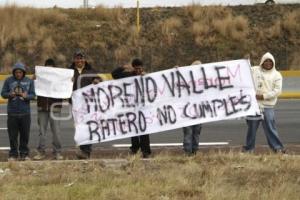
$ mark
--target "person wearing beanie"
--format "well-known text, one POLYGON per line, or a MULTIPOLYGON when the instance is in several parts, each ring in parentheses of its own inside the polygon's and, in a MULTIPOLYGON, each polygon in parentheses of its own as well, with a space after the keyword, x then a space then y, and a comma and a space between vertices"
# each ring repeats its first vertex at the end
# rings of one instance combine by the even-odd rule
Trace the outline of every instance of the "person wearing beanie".
MULTIPOLYGON (((141 59, 136 58, 132 60, 131 65, 125 65, 121 67, 119 67, 113 70, 111 74, 114 79, 119 79, 134 76, 140 75, 144 75, 143 63, 141 59)), ((150 143, 150 139, 148 133, 147 135, 143 135, 134 137, 131 138, 131 145, 130 150, 132 154, 136 154, 141 148, 143 158, 148 158, 151 154, 150 143)))
MULTIPOLYGON (((78 50, 74 53, 73 58, 73 62, 69 68, 74 70, 73 83, 73 91, 89 85, 92 84, 96 84, 102 81, 102 79, 98 76, 96 71, 86 60, 86 56, 83 51, 79 50, 78 50)), ((92 151, 92 146, 93 145, 90 144, 86 145, 81 145, 79 146, 80 150, 76 152, 76 155, 78 159, 89 159, 92 151)), ((72 103, 71 100, 70 103, 72 103)))
POLYGON ((30 131, 31 118, 30 113, 30 100, 33 100, 35 97, 34 86, 34 82, 26 76, 25 64, 18 62, 13 66, 12 75, 5 80, 1 93, 1 96, 6 99, 8 99, 7 108, 7 113, 8 115, 7 120, 7 124, 10 146, 9 156, 8 161, 14 161, 20 158, 20 160, 30 160, 29 155, 29 150, 28 146, 30 131))
MULTIPOLYGON (((35 160, 41 160, 45 158, 46 156, 46 136, 48 123, 50 124, 50 128, 52 133, 53 138, 52 136, 53 153, 54 159, 58 160, 62 160, 64 158, 61 154, 61 148, 62 148, 60 136, 60 121, 57 119, 53 118, 53 116, 57 116, 57 117, 61 116, 61 112, 62 104, 63 99, 59 99, 39 96, 37 96, 38 123, 39 129, 39 141, 38 145, 37 150, 38 153, 32 158, 35 160)), ((55 67, 56 67, 55 62, 52 58, 48 58, 45 62, 44 66, 55 67)))
POLYGON ((255 147, 255 143, 256 133, 261 122, 262 124, 267 141, 271 149, 275 152, 286 153, 283 145, 279 138, 276 126, 274 108, 277 102, 277 97, 281 94, 282 88, 282 75, 276 70, 275 66, 275 60, 272 54, 268 52, 263 55, 260 62, 259 66, 252 67, 251 69, 255 87, 256 93, 256 97, 261 113, 255 116, 248 116, 246 121, 248 127, 246 139, 246 145, 242 147, 244 152, 253 152, 255 147))

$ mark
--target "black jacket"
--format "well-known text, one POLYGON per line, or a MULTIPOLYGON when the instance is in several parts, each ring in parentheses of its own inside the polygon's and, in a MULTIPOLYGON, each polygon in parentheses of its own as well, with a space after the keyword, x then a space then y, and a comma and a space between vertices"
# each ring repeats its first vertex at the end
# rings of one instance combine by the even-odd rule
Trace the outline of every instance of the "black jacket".
POLYGON ((94 80, 95 79, 99 79, 101 82, 101 79, 97 74, 96 70, 92 68, 92 66, 86 62, 81 74, 79 74, 79 73, 75 66, 75 63, 71 63, 73 64, 68 68, 74 70, 73 83, 73 91, 74 91, 80 88, 90 85, 94 80), (88 77, 84 77, 80 79, 80 83, 78 86, 78 81, 81 75, 84 75, 82 74, 87 74, 92 75, 88 77))
POLYGON ((63 99, 49 98, 47 97, 37 96, 37 103, 38 111, 43 111, 50 112, 51 105, 55 103, 55 106, 54 106, 52 111, 55 112, 60 112, 60 111, 62 107, 62 103, 63 99))
POLYGON ((119 79, 129 77, 138 75, 133 71, 131 72, 124 71, 126 70, 122 67, 117 67, 119 68, 114 69, 111 74, 114 80, 115 79, 119 79))

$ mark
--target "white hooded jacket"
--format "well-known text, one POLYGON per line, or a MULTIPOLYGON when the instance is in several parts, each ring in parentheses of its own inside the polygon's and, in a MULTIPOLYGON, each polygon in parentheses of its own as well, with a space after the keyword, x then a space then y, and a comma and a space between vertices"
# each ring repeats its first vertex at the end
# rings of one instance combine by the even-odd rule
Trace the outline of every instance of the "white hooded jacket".
POLYGON ((264 54, 262 58, 259 66, 255 66, 251 68, 256 91, 256 94, 261 95, 263 95, 264 100, 258 100, 258 105, 259 103, 260 108, 270 108, 274 107, 277 101, 277 97, 281 94, 282 90, 282 75, 276 70, 275 65, 275 60, 272 54, 268 52, 268 53, 264 54), (263 69, 262 65, 263 65, 264 61, 267 60, 268 59, 272 60, 273 64, 273 68, 269 70, 263 69))

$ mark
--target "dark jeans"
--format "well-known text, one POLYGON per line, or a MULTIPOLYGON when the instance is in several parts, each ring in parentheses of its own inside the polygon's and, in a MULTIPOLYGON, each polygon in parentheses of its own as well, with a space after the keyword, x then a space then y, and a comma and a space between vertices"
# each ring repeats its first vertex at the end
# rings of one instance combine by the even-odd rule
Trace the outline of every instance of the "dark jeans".
POLYGON ((183 128, 184 136, 183 144, 184 150, 187 153, 192 154, 190 153, 195 153, 198 151, 199 143, 199 139, 201 131, 202 125, 200 124, 196 124, 198 125, 194 125, 186 127, 183 128))
POLYGON ((90 155, 92 151, 92 145, 90 144, 88 145, 80 145, 79 147, 81 151, 89 156, 90 156, 90 155))
POLYGON ((134 154, 138 152, 138 151, 140 147, 143 154, 144 155, 149 155, 151 154, 150 143, 149 135, 144 135, 140 136, 132 137, 131 140, 132 145, 130 149, 131 149, 132 153, 134 153, 134 154))
POLYGON ((7 124, 10 146, 9 156, 17 158, 20 152, 20 156, 23 157, 28 156, 29 152, 28 144, 29 140, 30 129, 31 119, 30 114, 8 114, 7 124))

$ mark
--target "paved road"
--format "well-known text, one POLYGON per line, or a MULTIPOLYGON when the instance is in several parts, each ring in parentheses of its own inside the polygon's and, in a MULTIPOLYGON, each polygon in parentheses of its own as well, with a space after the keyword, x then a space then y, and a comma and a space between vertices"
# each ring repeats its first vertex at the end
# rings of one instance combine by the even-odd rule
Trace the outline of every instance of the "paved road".
MULTIPOLYGON (((276 112, 277 116, 276 117, 280 136, 285 144, 300 144, 300 100, 280 100, 277 107, 276 112)), ((201 142, 229 142, 229 145, 242 145, 245 139, 246 125, 244 120, 230 120, 226 121, 216 122, 204 124, 200 138, 201 142)), ((153 134, 151 136, 151 143, 178 143, 182 142, 182 129, 177 129, 175 130, 153 134)), ((62 129, 61 134, 64 148, 74 147, 75 145, 73 138, 74 129, 72 120, 69 120, 62 123, 61 127, 62 129)), ((35 148, 38 140, 38 131, 36 109, 36 107, 33 103, 32 108, 32 120, 30 144, 30 148, 35 148)), ((0 129, 0 147, 5 147, 9 146, 7 132, 8 131, 0 129)), ((110 147, 114 144, 119 144, 130 143, 129 139, 125 139, 94 145, 101 147, 110 147)), ((267 144, 261 128, 260 127, 257 137, 257 144, 267 144)), ((6 116, 0 116, 0 128, 6 128, 6 116)), ((6 105, 0 105, 0 114, 6 113, 6 105)), ((51 135, 49 131, 48 138, 48 147, 51 147, 51 135)))

